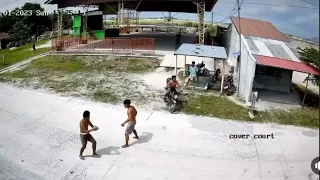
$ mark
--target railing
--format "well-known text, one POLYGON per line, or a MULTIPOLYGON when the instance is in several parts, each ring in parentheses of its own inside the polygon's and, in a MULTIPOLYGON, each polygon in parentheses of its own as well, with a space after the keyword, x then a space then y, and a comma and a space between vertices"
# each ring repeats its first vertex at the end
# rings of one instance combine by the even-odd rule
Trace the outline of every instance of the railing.
POLYGON ((87 39, 89 40, 84 40, 77 38, 71 38, 57 39, 52 41, 52 51, 82 51, 80 50, 87 51, 101 51, 124 52, 144 52, 146 51, 154 53, 155 49, 155 39, 153 38, 147 38, 137 37, 133 38, 125 37, 123 38, 107 38, 100 40, 99 40, 92 38, 87 39))

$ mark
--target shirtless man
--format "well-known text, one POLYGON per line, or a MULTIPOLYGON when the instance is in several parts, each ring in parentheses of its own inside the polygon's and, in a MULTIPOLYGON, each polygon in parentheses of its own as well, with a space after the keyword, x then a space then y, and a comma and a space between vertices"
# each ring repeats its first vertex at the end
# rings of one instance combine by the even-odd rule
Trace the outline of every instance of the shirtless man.
POLYGON ((98 128, 94 126, 93 125, 90 120, 90 112, 88 111, 84 111, 83 115, 83 119, 80 122, 80 138, 82 145, 81 149, 80 150, 80 156, 79 154, 80 159, 84 160, 83 153, 86 147, 88 141, 90 141, 92 144, 93 153, 93 157, 99 157, 99 156, 96 152, 96 141, 90 133, 90 132, 98 130, 98 128), (88 130, 88 126, 90 125, 92 129, 88 130))
POLYGON ((135 130, 136 120, 137 111, 136 111, 135 107, 131 106, 131 101, 128 99, 127 98, 124 102, 124 107, 128 109, 127 113, 128 117, 129 118, 120 125, 123 126, 127 123, 128 123, 125 130, 125 145, 122 146, 122 148, 124 148, 129 147, 129 143, 128 145, 129 139, 129 135, 133 132, 135 136, 134 138, 139 139, 138 134, 137 136, 137 131, 135 130))

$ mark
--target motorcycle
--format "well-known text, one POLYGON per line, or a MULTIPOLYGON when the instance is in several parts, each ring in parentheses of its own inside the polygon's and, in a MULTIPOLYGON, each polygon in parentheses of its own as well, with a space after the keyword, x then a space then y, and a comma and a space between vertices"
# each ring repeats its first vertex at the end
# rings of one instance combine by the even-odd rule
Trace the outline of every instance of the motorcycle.
MULTIPOLYGON (((177 88, 175 91, 171 91, 169 95, 168 96, 164 98, 164 101, 168 107, 169 112, 174 113, 177 109, 178 105, 179 97, 181 94, 182 90, 178 91, 177 88)), ((167 85, 168 83, 171 79, 172 78, 167 78, 167 85)), ((166 85, 165 89, 168 90, 168 88, 166 85)))
POLYGON ((223 86, 223 90, 226 95, 229 96, 233 95, 236 91, 236 88, 233 81, 233 75, 229 75, 229 76, 225 78, 223 86))
POLYGON ((222 70, 218 69, 217 70, 216 69, 214 73, 211 77, 211 82, 214 83, 218 80, 220 73, 221 75, 221 71, 222 70))
MULTIPOLYGON (((204 62, 202 60, 202 62, 197 64, 196 66, 198 69, 198 76, 204 76, 206 77, 210 75, 209 71, 205 66, 204 62)), ((189 75, 190 74, 189 69, 191 65, 187 65, 186 70, 186 75, 189 75)))

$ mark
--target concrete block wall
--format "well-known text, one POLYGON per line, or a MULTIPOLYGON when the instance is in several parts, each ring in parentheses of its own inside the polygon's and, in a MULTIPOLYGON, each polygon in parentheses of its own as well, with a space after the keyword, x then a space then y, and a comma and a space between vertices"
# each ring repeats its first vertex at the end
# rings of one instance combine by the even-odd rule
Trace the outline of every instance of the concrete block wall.
POLYGON ((281 77, 271 76, 269 76, 261 74, 256 73, 253 85, 254 88, 263 89, 273 90, 276 91, 285 92, 289 93, 291 88, 291 86, 292 76, 293 72, 288 70, 281 70, 281 77))

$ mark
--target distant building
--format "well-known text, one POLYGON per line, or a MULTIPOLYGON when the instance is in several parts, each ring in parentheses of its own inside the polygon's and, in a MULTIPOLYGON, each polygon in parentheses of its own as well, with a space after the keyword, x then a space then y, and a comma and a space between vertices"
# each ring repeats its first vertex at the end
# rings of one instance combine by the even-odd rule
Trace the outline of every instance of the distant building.
POLYGON ((5 48, 8 43, 9 35, 3 32, 1 32, 0 35, 0 49, 5 49, 5 48))
POLYGON ((255 91, 259 92, 259 89, 269 90, 290 93, 292 80, 293 71, 314 74, 320 73, 311 66, 301 62, 298 58, 290 49, 287 45, 290 41, 287 37, 280 32, 276 27, 269 22, 246 18, 241 18, 239 23, 238 17, 231 17, 232 22, 229 26, 226 33, 224 33, 223 43, 226 49, 230 64, 234 67, 234 78, 239 90, 239 94, 246 102, 250 102, 252 97, 252 92, 255 91), (241 60, 238 59, 240 49, 239 44, 240 38, 239 33, 241 27, 241 60), (240 73, 240 81, 238 79, 240 73))

